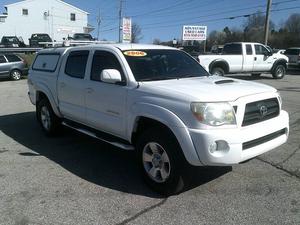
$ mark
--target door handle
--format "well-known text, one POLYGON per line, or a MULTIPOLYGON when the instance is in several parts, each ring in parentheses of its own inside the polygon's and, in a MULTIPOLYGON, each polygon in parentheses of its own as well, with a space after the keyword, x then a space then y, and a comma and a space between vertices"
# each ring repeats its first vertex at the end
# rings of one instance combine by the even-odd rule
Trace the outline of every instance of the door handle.
POLYGON ((60 85, 61 88, 63 88, 67 85, 63 82, 61 82, 60 85))
POLYGON ((86 88, 86 92, 89 93, 89 94, 94 92, 95 91, 91 88, 86 88))
POLYGON ((254 61, 258 60, 257 59, 257 57, 254 57, 254 61))

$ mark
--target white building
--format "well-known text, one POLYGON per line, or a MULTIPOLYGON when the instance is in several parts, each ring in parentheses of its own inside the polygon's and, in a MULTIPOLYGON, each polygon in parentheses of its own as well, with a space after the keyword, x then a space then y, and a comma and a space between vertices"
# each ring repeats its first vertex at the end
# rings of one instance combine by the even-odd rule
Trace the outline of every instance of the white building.
POLYGON ((53 40, 60 41, 70 35, 71 37, 73 33, 86 33, 90 32, 94 29, 88 25, 88 17, 89 13, 60 0, 25 0, 4 6, 6 12, 0 15, 0 41, 3 36, 13 36, 22 37, 25 43, 28 44, 32 33, 48 33, 53 40))

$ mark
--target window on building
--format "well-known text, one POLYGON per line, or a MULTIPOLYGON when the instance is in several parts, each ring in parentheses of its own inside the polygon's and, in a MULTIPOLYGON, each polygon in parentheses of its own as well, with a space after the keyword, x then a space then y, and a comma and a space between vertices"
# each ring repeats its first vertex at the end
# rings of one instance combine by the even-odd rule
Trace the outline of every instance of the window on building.
POLYGON ((65 69, 65 73, 70 76, 75 78, 79 78, 83 79, 85 74, 86 66, 89 53, 89 51, 72 51, 68 57, 65 69))
POLYGON ((0 17, 0 23, 4 23, 5 21, 5 17, 0 17))
POLYGON ((72 21, 76 21, 76 14, 75 13, 71 13, 70 16, 70 20, 72 21))
POLYGON ((28 9, 22 9, 22 15, 28 15, 28 9))

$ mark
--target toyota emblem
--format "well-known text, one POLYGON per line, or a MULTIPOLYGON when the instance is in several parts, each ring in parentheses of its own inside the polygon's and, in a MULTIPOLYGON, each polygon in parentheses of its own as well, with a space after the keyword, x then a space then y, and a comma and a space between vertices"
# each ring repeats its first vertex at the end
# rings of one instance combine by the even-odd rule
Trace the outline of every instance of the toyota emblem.
POLYGON ((261 105, 263 106, 260 106, 260 114, 262 118, 267 115, 268 109, 265 105, 261 105))

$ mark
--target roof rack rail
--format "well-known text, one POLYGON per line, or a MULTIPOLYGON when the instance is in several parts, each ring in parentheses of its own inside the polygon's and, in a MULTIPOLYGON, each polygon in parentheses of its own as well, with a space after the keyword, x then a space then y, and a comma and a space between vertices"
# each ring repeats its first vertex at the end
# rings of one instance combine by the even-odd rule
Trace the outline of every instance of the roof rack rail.
POLYGON ((52 42, 39 42, 39 44, 41 44, 45 45, 49 47, 56 47, 54 48, 61 47, 80 46, 86 45, 97 44, 114 44, 118 42, 110 41, 81 41, 67 40, 63 40, 65 41, 61 41, 57 42, 58 41, 52 42))

